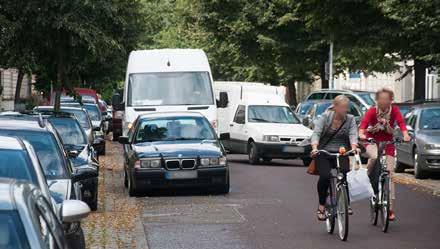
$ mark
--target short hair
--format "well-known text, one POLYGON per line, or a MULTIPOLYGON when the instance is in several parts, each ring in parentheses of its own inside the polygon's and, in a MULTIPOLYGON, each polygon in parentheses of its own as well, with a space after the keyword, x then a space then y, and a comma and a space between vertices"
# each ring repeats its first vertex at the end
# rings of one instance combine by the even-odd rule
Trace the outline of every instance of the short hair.
POLYGON ((337 96, 333 99, 333 103, 331 104, 335 105, 340 104, 342 102, 344 102, 349 103, 350 101, 348 97, 344 95, 339 95, 337 96))
POLYGON ((379 95, 382 93, 387 93, 392 101, 393 99, 394 101, 394 93, 391 89, 387 88, 382 88, 378 90, 375 94, 375 99, 378 100, 379 95))

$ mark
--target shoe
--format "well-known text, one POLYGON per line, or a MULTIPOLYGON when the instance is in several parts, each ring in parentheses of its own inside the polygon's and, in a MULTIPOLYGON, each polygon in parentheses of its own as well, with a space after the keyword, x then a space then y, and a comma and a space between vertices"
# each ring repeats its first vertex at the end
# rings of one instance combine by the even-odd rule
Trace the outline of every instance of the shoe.
POLYGON ((348 208, 348 213, 349 215, 353 215, 354 212, 353 211, 351 207, 348 208))
POLYGON ((317 213, 317 217, 319 221, 325 221, 327 217, 326 218, 325 210, 322 211, 321 209, 320 211, 318 207, 317 213))
POLYGON ((394 221, 395 219, 396 218, 393 210, 390 210, 389 213, 389 217, 387 218, 391 221, 394 221))

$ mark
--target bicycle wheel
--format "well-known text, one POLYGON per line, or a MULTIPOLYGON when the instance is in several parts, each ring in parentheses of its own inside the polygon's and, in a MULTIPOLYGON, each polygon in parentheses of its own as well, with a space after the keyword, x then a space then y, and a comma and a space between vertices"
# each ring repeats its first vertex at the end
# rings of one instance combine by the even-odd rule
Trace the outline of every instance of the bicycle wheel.
POLYGON ((339 185, 337 191, 337 214, 338 224, 339 236, 342 241, 346 241, 348 236, 349 226, 348 202, 348 197, 347 190, 346 186, 342 185, 339 185))
POLYGON ((370 206, 370 223, 375 226, 377 225, 378 217, 378 211, 377 202, 377 198, 373 197, 371 197, 369 202, 370 206))
POLYGON ((381 204, 379 210, 379 215, 381 223, 381 227, 383 232, 386 233, 388 229, 389 225, 389 221, 390 203, 390 181, 389 176, 384 176, 384 177, 381 182, 381 204))
POLYGON ((335 207, 336 207, 336 193, 335 189, 336 189, 335 183, 336 179, 332 178, 331 177, 330 182, 329 193, 327 198, 326 211, 326 229, 329 234, 333 234, 335 225, 336 213, 335 207))

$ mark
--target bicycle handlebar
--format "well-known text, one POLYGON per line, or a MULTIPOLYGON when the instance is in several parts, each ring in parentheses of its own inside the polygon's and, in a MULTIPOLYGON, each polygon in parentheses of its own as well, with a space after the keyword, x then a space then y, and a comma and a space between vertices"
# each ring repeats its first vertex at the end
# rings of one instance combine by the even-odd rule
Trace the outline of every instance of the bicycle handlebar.
POLYGON ((318 149, 317 154, 318 154, 322 153, 326 155, 334 157, 347 156, 355 154, 358 151, 355 149, 351 150, 344 153, 345 154, 335 153, 331 153, 326 150, 321 150, 323 149, 319 150, 318 149))
POLYGON ((388 145, 389 144, 399 144, 403 142, 403 140, 399 138, 394 138, 394 140, 390 141, 384 141, 378 142, 373 138, 368 138, 363 141, 365 141, 371 144, 378 144, 376 143, 388 145))

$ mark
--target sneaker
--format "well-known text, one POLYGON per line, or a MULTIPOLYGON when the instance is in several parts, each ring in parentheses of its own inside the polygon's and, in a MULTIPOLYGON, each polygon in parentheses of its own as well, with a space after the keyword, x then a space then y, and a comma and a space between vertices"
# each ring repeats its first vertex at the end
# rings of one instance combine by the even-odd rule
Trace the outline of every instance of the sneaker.
POLYGON ((389 213, 389 217, 387 218, 391 221, 394 221, 395 219, 396 218, 393 210, 390 210, 389 213))

